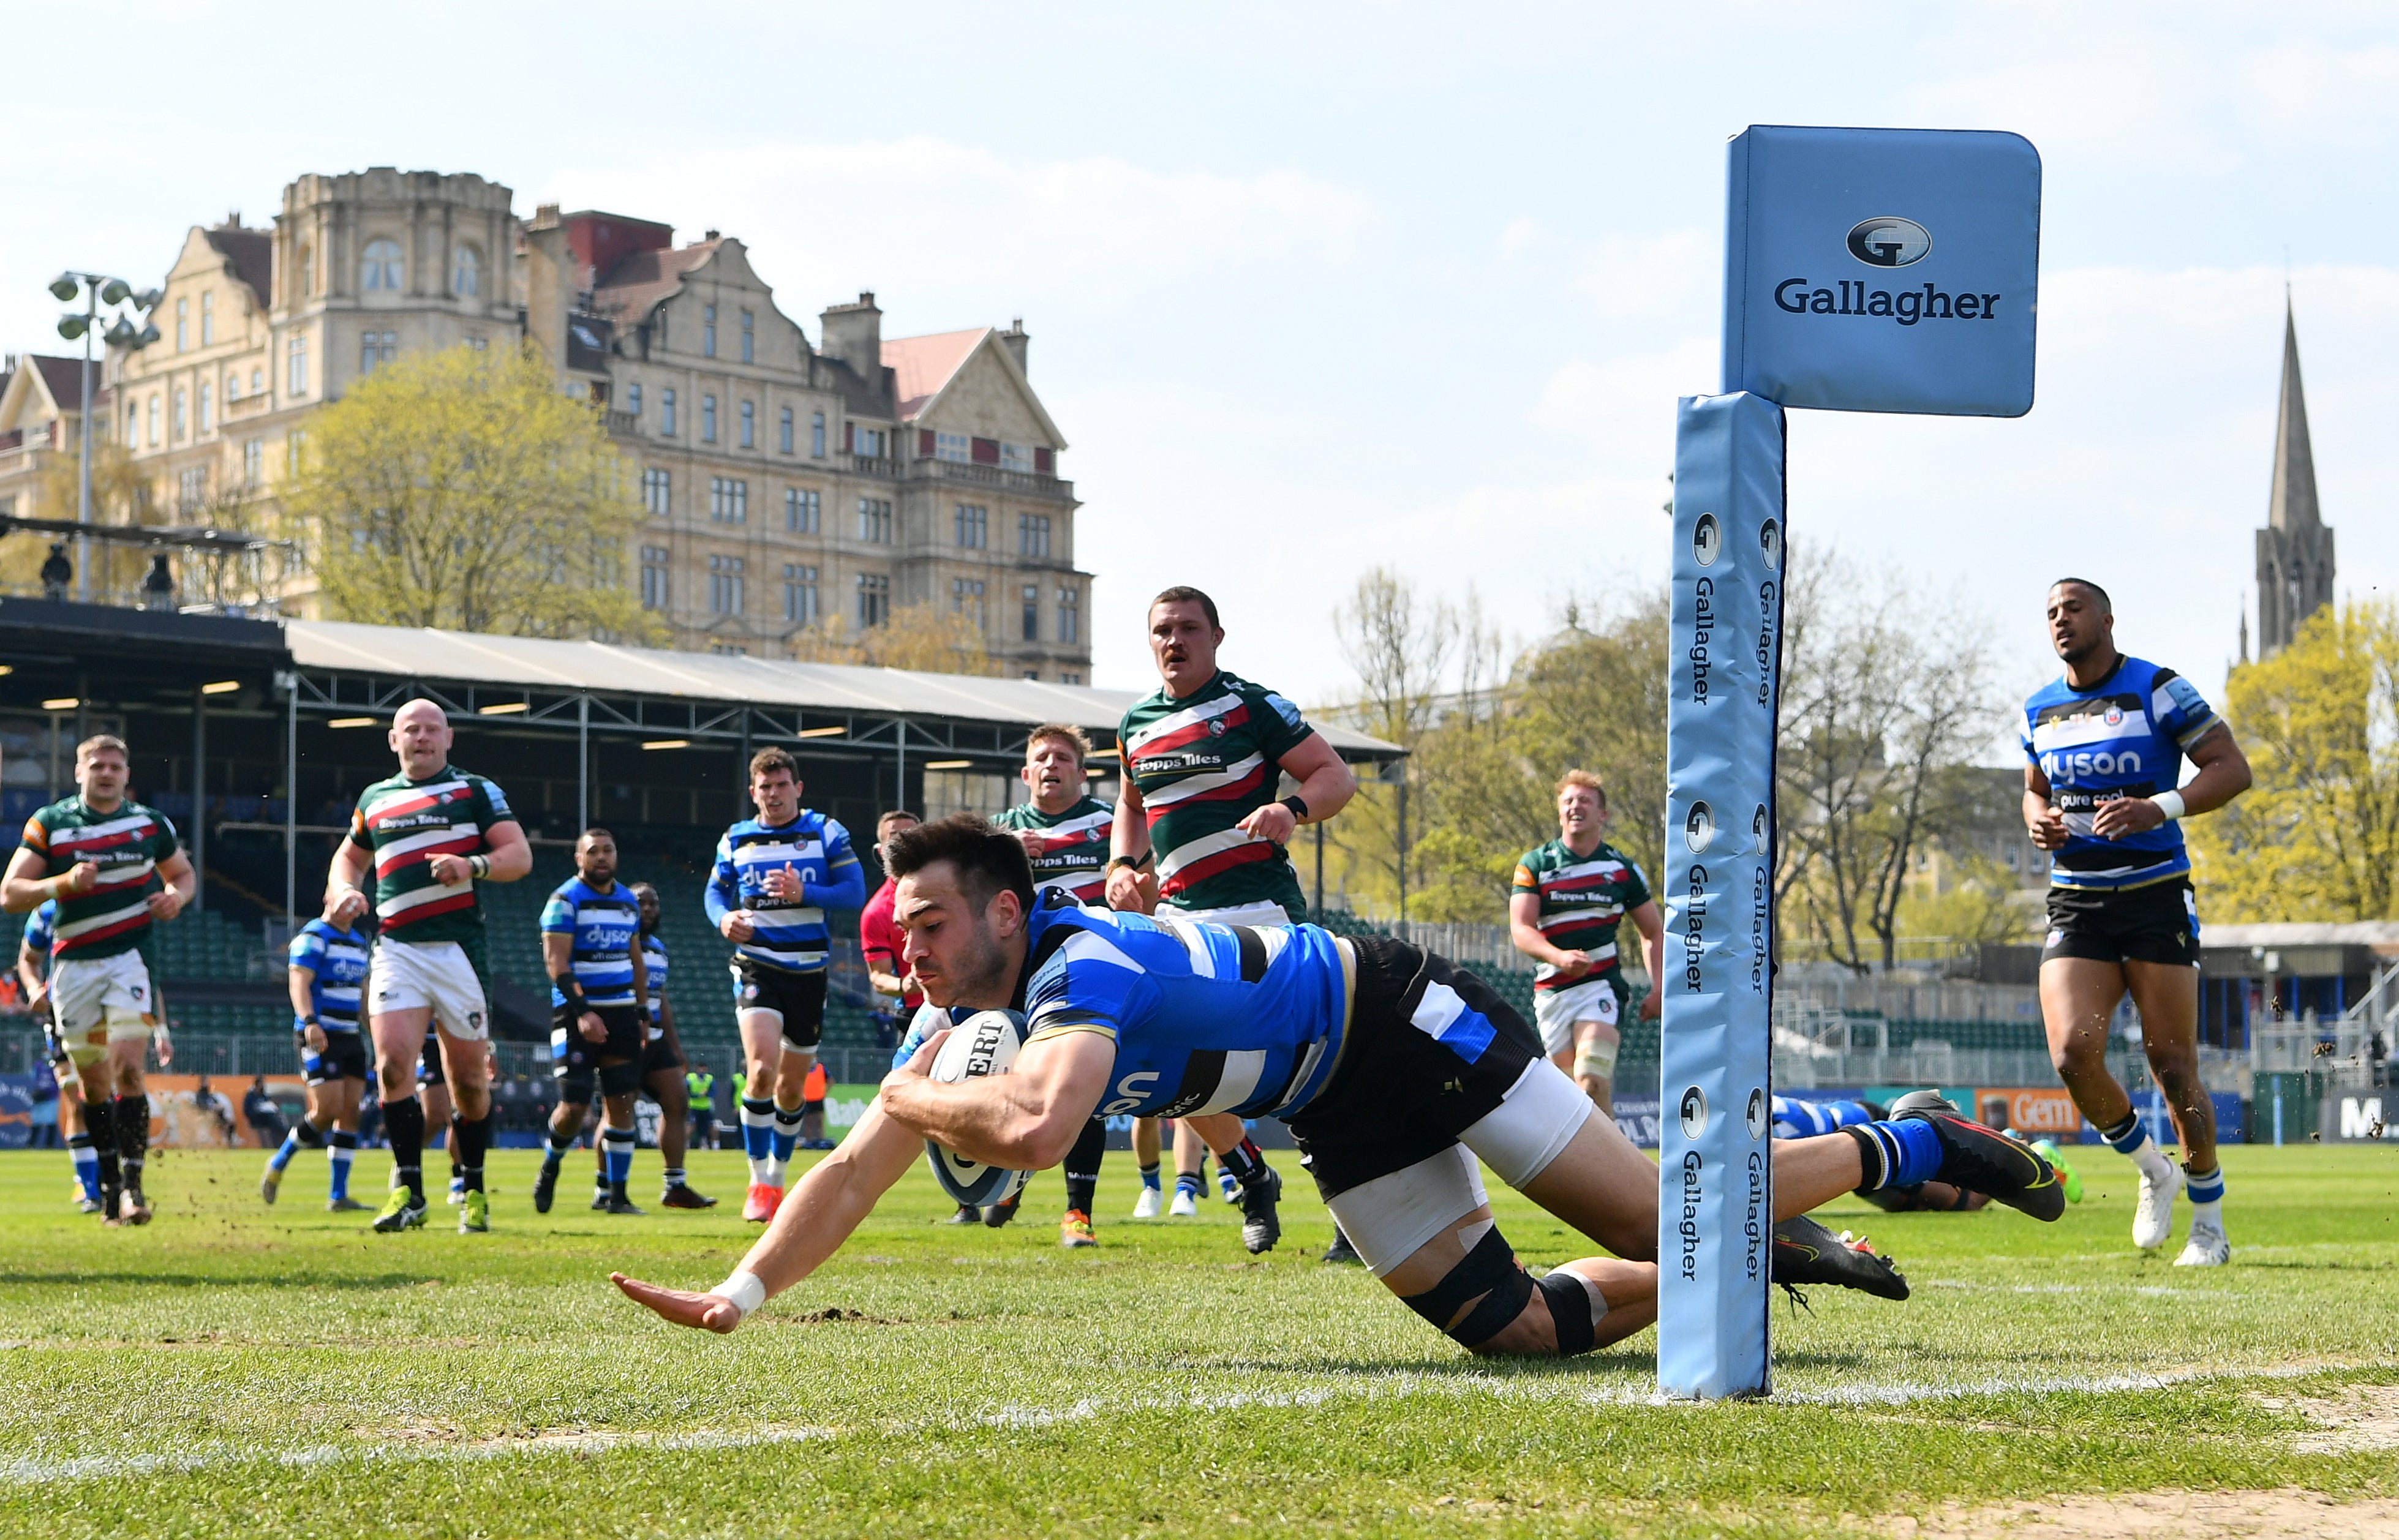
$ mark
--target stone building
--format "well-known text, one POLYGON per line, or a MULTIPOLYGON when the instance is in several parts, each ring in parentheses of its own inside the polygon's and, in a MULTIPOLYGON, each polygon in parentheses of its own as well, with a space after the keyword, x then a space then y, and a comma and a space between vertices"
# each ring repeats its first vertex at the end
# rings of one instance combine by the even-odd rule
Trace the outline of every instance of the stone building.
MULTIPOLYGON (((2270 656, 2289 644, 2301 622, 2333 601, 2336 572, 2334 532, 2321 521, 2294 320, 2286 303, 2286 322, 2268 526, 2256 531, 2256 577, 2257 588, 2258 656, 2270 656)), ((2249 655, 2245 620, 2240 654, 2244 663, 2249 655)))
MULTIPOLYGON (((1064 440, 1026 379, 1027 336, 1021 324, 885 340, 873 294, 822 312, 817 345, 779 308, 739 240, 714 232, 681 247, 658 222, 546 206, 520 222, 508 188, 475 175, 373 169, 293 181, 271 230, 226 222, 190 231, 166 277, 152 346, 111 351, 104 433, 129 447, 159 521, 210 522, 272 492, 295 461, 313 413, 380 365, 416 349, 534 344, 558 371, 562 387, 597 404, 648 514, 625 569, 678 648, 781 656, 812 628, 855 635, 903 605, 934 604, 969 618, 1006 673, 1080 684, 1089 678, 1089 576, 1074 567, 1074 493, 1056 469, 1064 440)), ((18 389, 20 441, 73 441, 32 381, 18 389)), ((0 449, 0 499, 29 506, 36 455, 0 449)), ((290 607, 311 613, 305 589, 290 607)))

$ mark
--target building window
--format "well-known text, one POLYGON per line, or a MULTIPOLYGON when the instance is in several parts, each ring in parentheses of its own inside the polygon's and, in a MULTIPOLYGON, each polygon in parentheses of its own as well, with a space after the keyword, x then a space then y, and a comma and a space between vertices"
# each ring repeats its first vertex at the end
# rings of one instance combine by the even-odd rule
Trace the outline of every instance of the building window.
POLYGON ((716 307, 712 304, 703 305, 703 356, 713 358, 716 355, 716 307))
POLYGON ((1020 518, 1020 556, 1045 558, 1050 556, 1050 517, 1046 515, 1022 514, 1020 518))
POLYGON ((982 579, 956 578, 953 583, 953 611, 966 617, 973 629, 979 632, 983 629, 985 584, 982 579))
POLYGON ((260 485, 263 472, 263 439, 253 438, 244 441, 242 447, 242 483, 245 488, 254 489, 260 485))
POLYGON ((784 620, 795 626, 814 625, 819 615, 818 569, 815 565, 786 563, 783 568, 784 620))
POLYGON ((754 363, 754 317, 752 312, 745 309, 740 312, 741 343, 740 351, 740 361, 746 364, 754 363))
POLYGON ((185 352, 187 345, 188 317, 188 298, 178 298, 176 302, 175 321, 175 348, 178 353, 185 352))
POLYGON ((644 469, 642 478, 642 496, 644 508, 651 516, 667 517, 671 511, 671 472, 665 468, 652 467, 644 469))
POLYGON ((1029 447, 1004 442, 1000 446, 1000 465, 1003 469, 1031 474, 1034 469, 1033 453, 1029 447))
POLYGON ((644 609, 663 611, 669 603, 669 579, 671 554, 668 547, 644 546, 641 549, 641 601, 644 609))
POLYGON ((861 497, 858 503, 859 539, 864 542, 888 544, 892 537, 892 506, 891 501, 861 497))
POLYGON ((740 615, 744 608, 744 557, 713 555, 709 558, 711 611, 719 615, 740 615))
POLYGON ((188 397, 186 389, 179 386, 174 389, 172 400, 172 439, 180 443, 188 438, 188 397))
POLYGON ((1079 671, 1062 671, 1059 682, 1064 684, 1080 686, 1083 682, 1083 677, 1079 671))
POLYGON ((462 244, 456 248, 454 259, 454 294, 459 297, 474 297, 480 294, 480 257, 472 247, 462 244))
POLYGON ((299 296, 305 298, 313 293, 315 283, 313 248, 304 244, 299 250, 299 296))
POLYGON ((956 544, 960 547, 980 549, 986 547, 987 512, 985 507, 974 505, 956 505, 955 511, 956 544))
POLYGON ((869 428, 853 424, 847 426, 851 440, 850 451, 856 456, 871 458, 883 458, 888 452, 888 434, 886 430, 869 428))
POLYGON ((360 357, 360 374, 371 374, 378 365, 394 361, 397 357, 397 331, 365 331, 361 335, 360 357))
POLYGON ((148 429, 147 439, 149 446, 157 447, 161 441, 161 397, 155 392, 148 398, 147 408, 148 429))
POLYGON ((307 341, 305 334, 294 333, 288 341, 288 363, 287 390, 290 395, 298 396, 305 394, 308 386, 307 341))
POLYGON ((138 402, 129 402, 127 412, 127 422, 125 442, 129 450, 138 448, 141 443, 140 426, 141 423, 141 409, 138 402))
POLYGON ((660 391, 660 432, 662 436, 674 436, 677 431, 677 391, 671 386, 660 391))
POLYGON ((880 626, 888 619, 889 601, 889 578, 885 575, 866 574, 858 578, 858 619, 861 629, 880 626))
POLYGON ((306 435, 305 430, 294 429, 287 435, 287 475, 295 476, 301 474, 305 467, 306 435))
POLYGON ((1061 587, 1058 590, 1058 612, 1057 641, 1064 645, 1079 643, 1079 594, 1077 588, 1070 587, 1061 587))
POLYGON ((207 471, 205 466, 183 469, 178 476, 177 509, 180 514, 190 514, 201 508, 207 498, 207 471))
POLYGON ((197 386, 197 421, 198 430, 202 435, 212 431, 214 426, 212 387, 210 383, 204 382, 197 386))
POLYGON ((224 399, 229 411, 233 404, 241 399, 242 387, 239 373, 236 371, 228 373, 225 378, 224 386, 224 399))
POLYGON ((937 432, 935 436, 935 457, 940 460, 962 464, 971 462, 970 439, 967 435, 937 432))
POLYGON ((1039 585, 1025 585, 1022 590, 1022 640, 1025 642, 1037 642, 1039 638, 1040 603, 1041 590, 1039 585))
POLYGON ((1024 681, 1037 682, 1041 678, 1037 668, 1028 668, 1022 670, 1021 676, 1024 681))
POLYGON ((626 409, 629 414, 638 418, 641 413, 643 405, 643 389, 640 383, 634 382, 628 385, 626 396, 626 409))
POLYGON ((787 532, 813 534, 820 532, 820 493, 814 490, 790 488, 786 490, 785 508, 787 532))
POLYGON ((200 344, 204 348, 214 344, 214 311, 212 291, 204 291, 200 297, 200 344))
POLYGON ((710 509, 712 520, 723 523, 746 523, 746 480, 712 477, 711 480, 710 509))
POLYGON ((827 432, 826 415, 821 410, 812 413, 812 456, 820 459, 825 458, 827 432))
POLYGON ((396 241, 386 238, 372 241, 365 247, 361 261, 359 286, 362 291, 372 290, 399 291, 402 286, 402 268, 401 249, 396 241))
POLYGON ((701 406, 701 436, 703 442, 713 443, 717 441, 717 419, 716 398, 712 392, 703 395, 701 406))
POLYGON ((754 401, 743 400, 739 405, 739 448, 753 449, 755 437, 754 431, 755 411, 754 401))
POLYGON ((794 413, 793 408, 785 407, 779 412, 779 452, 787 455, 794 453, 794 413))

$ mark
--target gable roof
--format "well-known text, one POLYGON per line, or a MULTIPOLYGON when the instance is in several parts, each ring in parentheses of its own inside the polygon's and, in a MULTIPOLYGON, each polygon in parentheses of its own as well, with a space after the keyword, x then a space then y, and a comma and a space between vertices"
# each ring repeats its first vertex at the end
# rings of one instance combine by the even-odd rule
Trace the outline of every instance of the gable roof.
POLYGON ((650 311, 679 290, 686 274, 712 258, 723 242, 721 237, 671 250, 654 250, 631 253, 620 259, 594 284, 593 304, 601 313, 621 317, 637 324, 647 317, 650 311))
POLYGON ((227 225, 201 232, 210 245, 226 259, 237 278, 250 289, 257 305, 264 310, 272 303, 273 239, 269 231, 227 225))
POLYGON ((915 420, 954 377, 992 329, 984 327, 961 331, 888 340, 881 344, 881 362, 895 371, 899 417, 903 420, 915 420))

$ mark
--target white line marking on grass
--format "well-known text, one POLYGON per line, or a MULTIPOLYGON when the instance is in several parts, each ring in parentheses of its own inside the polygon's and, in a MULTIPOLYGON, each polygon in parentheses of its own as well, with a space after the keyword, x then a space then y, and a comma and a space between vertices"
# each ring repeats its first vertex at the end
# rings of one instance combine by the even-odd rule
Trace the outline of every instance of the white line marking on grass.
MULTIPOLYGON (((971 1427, 1015 1429, 1044 1427, 1148 1412, 1312 1409, 1345 1401, 1485 1397, 1530 1403, 1699 1409, 1713 1404, 1669 1399, 1651 1390, 1576 1383, 1557 1376, 1496 1374, 1486 1379, 1384 1370, 1299 1389, 1138 1397, 1117 1401, 1087 1398, 1061 1407, 1005 1405, 965 1416, 839 1428, 823 1426, 666 1433, 598 1431, 495 1438, 453 1443, 400 1442, 315 1445, 270 1455, 228 1448, 207 1452, 79 1456, 54 1460, 21 1458, 0 1466, 0 1484, 24 1485, 129 1476, 185 1474, 269 1460, 287 1467, 310 1467, 352 1462, 466 1462, 556 1453, 589 1454, 628 1450, 683 1451, 739 1450, 859 1437, 886 1438, 971 1427)), ((2100 1394, 2209 1382, 2282 1381, 2351 1370, 2382 1368, 2379 1362, 2319 1362, 2254 1368, 2197 1367, 2090 1376, 1997 1377, 1960 1385, 1880 1384, 1778 1393, 1768 1405, 1892 1406, 1995 1395, 2100 1394)))

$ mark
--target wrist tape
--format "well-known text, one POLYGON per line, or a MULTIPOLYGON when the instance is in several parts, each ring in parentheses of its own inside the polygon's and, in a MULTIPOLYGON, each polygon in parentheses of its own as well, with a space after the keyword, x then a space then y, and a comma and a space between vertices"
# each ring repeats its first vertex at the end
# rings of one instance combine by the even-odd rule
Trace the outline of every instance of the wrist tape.
POLYGON ((767 1295, 763 1281, 751 1273, 738 1269, 710 1292, 733 1304, 742 1317, 746 1318, 763 1305, 767 1295))

